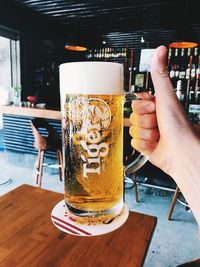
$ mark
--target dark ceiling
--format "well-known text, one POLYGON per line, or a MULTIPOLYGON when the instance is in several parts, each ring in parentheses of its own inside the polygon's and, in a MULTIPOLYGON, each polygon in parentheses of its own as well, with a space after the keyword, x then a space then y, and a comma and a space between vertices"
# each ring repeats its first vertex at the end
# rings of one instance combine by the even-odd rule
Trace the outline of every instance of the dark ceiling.
POLYGON ((87 42, 87 46, 92 48, 101 47, 105 39, 107 47, 122 47, 126 46, 134 48, 138 55, 141 48, 154 48, 161 44, 167 45, 172 42, 181 40, 188 41, 200 41, 200 17, 199 13, 200 7, 200 0, 0 0, 1 4, 0 15, 0 24, 4 21, 4 25, 29 35, 38 36, 45 39, 51 38, 63 44, 64 40, 68 39, 71 32, 77 32, 77 35, 87 42))
POLYGON ((105 32, 114 31, 118 31, 128 29, 140 29, 166 27, 170 27, 176 24, 178 25, 193 24, 199 24, 199 8, 200 0, 81 0, 21 0, 12 0, 16 5, 33 13, 38 14, 55 25, 66 26, 75 25, 83 28, 92 27, 105 32))

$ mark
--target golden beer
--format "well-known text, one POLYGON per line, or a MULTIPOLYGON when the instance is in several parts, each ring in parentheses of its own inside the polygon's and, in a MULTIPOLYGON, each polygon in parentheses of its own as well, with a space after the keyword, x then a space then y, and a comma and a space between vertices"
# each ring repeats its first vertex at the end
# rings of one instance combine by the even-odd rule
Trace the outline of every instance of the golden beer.
MULTIPOLYGON (((64 172, 65 188, 65 200, 71 215, 76 217, 79 221, 86 222, 100 222, 111 219, 116 216, 121 212, 123 205, 123 117, 123 94, 118 90, 116 96, 114 89, 110 90, 108 82, 108 89, 104 88, 99 91, 106 92, 112 91, 113 94, 97 94, 91 94, 95 90, 86 89, 90 93, 85 94, 85 90, 80 89, 77 95, 77 90, 65 89, 66 93, 63 92, 62 97, 63 131, 64 172)), ((94 68, 97 63, 88 62, 94 68)), ((102 62, 98 63, 102 66, 102 62)))

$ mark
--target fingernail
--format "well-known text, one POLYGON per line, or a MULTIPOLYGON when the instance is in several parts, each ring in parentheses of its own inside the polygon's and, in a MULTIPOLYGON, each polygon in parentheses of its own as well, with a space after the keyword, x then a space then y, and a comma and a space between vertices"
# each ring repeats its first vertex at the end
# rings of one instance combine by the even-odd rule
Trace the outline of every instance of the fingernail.
POLYGON ((159 48, 158 46, 157 54, 160 61, 163 61, 164 60, 166 56, 167 48, 164 46, 160 46, 159 48))

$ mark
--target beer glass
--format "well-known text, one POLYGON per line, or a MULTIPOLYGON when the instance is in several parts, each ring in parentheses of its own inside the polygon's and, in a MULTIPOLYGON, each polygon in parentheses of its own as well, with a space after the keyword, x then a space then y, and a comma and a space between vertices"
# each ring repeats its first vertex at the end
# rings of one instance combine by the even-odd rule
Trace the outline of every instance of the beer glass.
POLYGON ((124 101, 123 78, 123 67, 120 63, 100 62, 75 62, 61 64, 60 69, 60 84, 62 123, 64 172, 64 196, 70 215, 80 222, 103 222, 112 219, 121 213, 123 206, 123 105, 124 101))

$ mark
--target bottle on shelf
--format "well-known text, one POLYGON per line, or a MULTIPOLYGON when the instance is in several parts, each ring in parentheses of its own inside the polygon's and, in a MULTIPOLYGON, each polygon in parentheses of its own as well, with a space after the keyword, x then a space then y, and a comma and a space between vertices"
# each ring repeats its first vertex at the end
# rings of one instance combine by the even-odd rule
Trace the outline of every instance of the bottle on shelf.
POLYGON ((195 79, 196 77, 196 68, 195 64, 192 64, 191 71, 191 79, 195 79))
POLYGON ((130 93, 131 89, 132 83, 133 74, 133 70, 134 56, 134 51, 132 48, 130 51, 130 64, 128 69, 129 71, 129 81, 128 90, 130 93))
POLYGON ((200 105, 200 88, 198 88, 196 92, 196 104, 200 105))
POLYGON ((178 48, 176 48, 175 51, 174 56, 177 57, 178 57, 178 48))
POLYGON ((154 95, 155 91, 154 93, 154 88, 150 87, 148 90, 148 92, 150 95, 154 95))
POLYGON ((185 49, 183 48, 181 48, 181 57, 184 57, 185 51, 185 49))
POLYGON ((178 74, 176 77, 176 65, 174 64, 173 63, 170 67, 169 75, 174 89, 176 88, 178 78, 178 74))
POLYGON ((170 47, 168 50, 168 59, 167 66, 170 66, 171 64, 172 50, 170 47))
POLYGON ((185 77, 187 81, 188 79, 189 81, 191 72, 190 65, 189 63, 186 69, 186 74, 185 77))
POLYGON ((190 95, 190 91, 193 91, 194 89, 194 78, 193 78, 195 75, 195 65, 191 63, 193 63, 193 54, 194 50, 192 48, 188 48, 187 53, 187 57, 188 67, 186 71, 187 71, 186 80, 186 93, 185 102, 186 108, 188 108, 190 95))
POLYGON ((177 63, 175 66, 175 78, 178 79, 179 77, 179 65, 177 63))
POLYGON ((171 65, 171 68, 169 74, 169 75, 172 80, 175 76, 175 74, 174 65, 171 65))
POLYGON ((178 80, 177 83, 176 94, 181 103, 184 103, 184 96, 185 98, 183 87, 183 81, 182 80, 178 80))
POLYGON ((192 56, 192 50, 193 49, 189 48, 187 50, 187 61, 191 66, 192 62, 191 63, 192 56))
POLYGON ((189 85, 192 90, 195 91, 196 81, 196 68, 195 64, 192 64, 191 69, 190 81, 190 85, 189 85))
POLYGON ((189 104, 188 111, 190 119, 193 123, 199 124, 200 122, 200 91, 197 91, 196 95, 195 97, 195 93, 192 89, 189 93, 189 104))
POLYGON ((198 54, 199 48, 197 47, 194 48, 193 62, 195 65, 197 70, 198 65, 199 61, 198 63, 199 59, 199 55, 198 54))
POLYGON ((195 91, 196 93, 199 87, 200 89, 200 56, 199 54, 198 61, 198 66, 196 70, 196 78, 195 87, 195 91))
POLYGON ((186 75, 186 70, 184 66, 182 65, 180 68, 179 75, 179 79, 184 80, 186 75))
POLYGON ((190 88, 189 95, 189 105, 196 104, 195 93, 192 89, 193 88, 190 88))

